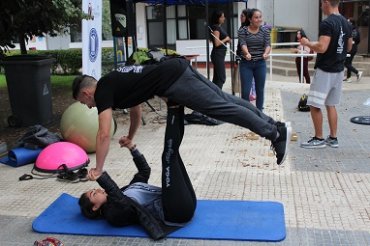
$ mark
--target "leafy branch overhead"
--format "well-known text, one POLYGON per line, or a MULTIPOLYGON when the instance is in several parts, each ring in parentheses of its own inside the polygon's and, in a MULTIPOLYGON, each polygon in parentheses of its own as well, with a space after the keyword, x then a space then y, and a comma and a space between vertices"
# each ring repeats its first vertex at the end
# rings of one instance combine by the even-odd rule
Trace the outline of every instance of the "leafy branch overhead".
POLYGON ((26 54, 26 43, 35 36, 43 36, 47 34, 51 36, 55 36, 59 34, 69 32, 66 28, 78 24, 86 16, 82 11, 82 0, 0 0, 0 55, 9 48, 14 47, 13 44, 15 41, 19 42, 22 54, 26 54))

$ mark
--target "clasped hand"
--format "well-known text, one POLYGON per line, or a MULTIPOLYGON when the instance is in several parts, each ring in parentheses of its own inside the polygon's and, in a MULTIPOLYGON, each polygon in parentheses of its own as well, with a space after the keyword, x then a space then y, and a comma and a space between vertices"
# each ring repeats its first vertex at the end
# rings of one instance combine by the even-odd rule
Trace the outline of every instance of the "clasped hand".
POLYGON ((245 56, 246 60, 251 60, 251 58, 252 58, 250 53, 247 53, 245 56))
POLYGON ((300 41, 301 45, 306 46, 308 46, 306 45, 310 42, 309 41, 308 39, 303 37, 303 39, 302 37, 300 41))
POLYGON ((132 140, 130 138, 126 136, 122 136, 119 140, 119 143, 121 147, 126 147, 128 148, 133 145, 132 140))
POLYGON ((94 181, 98 179, 101 176, 102 172, 97 170, 96 168, 91 168, 88 173, 88 178, 90 181, 94 181))

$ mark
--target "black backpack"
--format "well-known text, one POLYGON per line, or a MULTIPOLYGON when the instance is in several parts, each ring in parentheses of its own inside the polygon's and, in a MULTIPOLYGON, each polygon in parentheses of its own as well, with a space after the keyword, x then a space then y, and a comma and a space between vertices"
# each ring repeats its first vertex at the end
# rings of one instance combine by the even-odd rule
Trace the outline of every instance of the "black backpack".
POLYGON ((300 99, 298 103, 298 110, 302 112, 306 112, 310 111, 310 107, 307 105, 307 101, 308 97, 306 94, 303 94, 300 99))
POLYGON ((53 143, 55 143, 61 141, 61 137, 56 133, 51 133, 53 132, 48 131, 48 129, 40 125, 33 125, 35 126, 30 126, 27 131, 21 138, 17 140, 16 147, 22 147, 26 148, 31 149, 43 148, 53 143))

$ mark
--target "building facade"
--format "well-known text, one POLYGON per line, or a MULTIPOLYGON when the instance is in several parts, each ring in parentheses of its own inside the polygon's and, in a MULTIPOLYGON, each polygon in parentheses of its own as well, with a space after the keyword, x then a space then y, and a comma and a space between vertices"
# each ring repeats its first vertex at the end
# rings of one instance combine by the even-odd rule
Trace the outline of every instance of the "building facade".
MULTIPOLYGON (((144 47, 148 48, 161 47, 165 47, 176 50, 182 54, 199 54, 198 61, 205 61, 208 54, 206 49, 211 50, 210 44, 207 40, 207 15, 204 5, 175 5, 163 7, 162 5, 150 5, 143 3, 136 3, 136 33, 137 47, 144 47)), ((269 25, 273 26, 277 33, 272 40, 274 42, 290 42, 294 41, 296 31, 303 28, 310 39, 313 40, 318 40, 318 29, 320 21, 324 18, 320 9, 320 0, 249 0, 247 3, 243 2, 233 2, 225 4, 210 4, 208 8, 209 16, 215 8, 224 10, 226 17, 226 21, 224 27, 232 38, 234 38, 234 45, 230 48, 234 49, 237 42, 237 30, 240 25, 239 17, 243 9, 247 8, 259 8, 262 12, 264 21, 269 25)), ((369 41, 368 37, 370 22, 369 12, 370 0, 342 0, 340 7, 341 13, 347 18, 355 20, 361 32, 361 42, 359 46, 359 54, 369 54, 369 41)), ((44 49, 59 49, 81 47, 82 43, 78 39, 78 29, 77 36, 75 32, 72 39, 69 35, 57 38, 37 38, 33 40, 28 44, 29 48, 44 49)), ((103 46, 113 46, 112 40, 103 40, 103 46)))

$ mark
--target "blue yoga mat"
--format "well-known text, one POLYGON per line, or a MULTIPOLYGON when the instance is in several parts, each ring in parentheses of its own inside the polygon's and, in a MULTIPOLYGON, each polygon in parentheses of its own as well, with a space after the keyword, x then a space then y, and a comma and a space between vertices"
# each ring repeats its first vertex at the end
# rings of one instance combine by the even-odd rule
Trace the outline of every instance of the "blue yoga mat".
POLYGON ((18 147, 20 148, 15 148, 9 151, 7 156, 4 157, 0 159, 0 163, 2 163, 11 166, 16 167, 32 163, 34 163, 42 150, 41 148, 35 149, 29 149, 22 147, 18 147))
MULTIPOLYGON (((284 239, 286 235, 283 204, 276 202, 236 201, 222 200, 199 200, 194 218, 188 225, 174 232, 167 237, 172 238, 201 239, 230 240, 269 241, 280 241, 284 239)), ((143 237, 148 237, 145 231, 139 226, 129 226, 120 228, 112 227, 104 220, 90 220, 82 216, 78 204, 78 199, 68 194, 64 193, 33 221, 32 227, 34 231, 44 233, 70 234, 81 235, 106 236, 143 237)))

